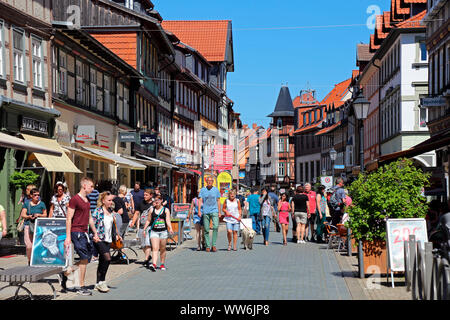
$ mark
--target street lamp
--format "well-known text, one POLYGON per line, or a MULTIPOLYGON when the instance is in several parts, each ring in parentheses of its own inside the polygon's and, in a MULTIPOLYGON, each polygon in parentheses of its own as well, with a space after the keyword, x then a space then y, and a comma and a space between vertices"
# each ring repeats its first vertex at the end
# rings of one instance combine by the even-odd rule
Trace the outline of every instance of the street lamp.
POLYGON ((360 90, 357 97, 353 102, 353 106, 355 113, 356 118, 361 121, 360 122, 360 152, 361 172, 365 171, 364 170, 364 146, 363 125, 363 121, 367 118, 370 105, 370 103, 364 96, 362 92, 362 90, 360 90))
POLYGON ((337 153, 335 149, 332 147, 329 152, 330 158, 332 162, 332 185, 334 188, 334 163, 337 157, 337 153))
MULTIPOLYGON (((353 102, 353 106, 356 118, 360 121, 360 165, 361 173, 365 172, 364 171, 364 140, 363 121, 367 118, 370 105, 370 103, 364 96, 361 89, 359 90, 358 95, 353 102)), ((360 278, 364 278, 365 276, 363 261, 362 242, 361 239, 358 244, 358 248, 359 272, 360 278)), ((351 255, 351 251, 349 249, 348 255, 351 255)))

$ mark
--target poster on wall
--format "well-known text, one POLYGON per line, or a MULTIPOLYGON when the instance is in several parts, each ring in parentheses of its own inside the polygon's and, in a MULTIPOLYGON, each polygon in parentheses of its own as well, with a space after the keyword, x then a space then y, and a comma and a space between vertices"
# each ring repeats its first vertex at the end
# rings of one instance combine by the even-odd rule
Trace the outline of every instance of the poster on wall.
POLYGON ((64 267, 66 264, 66 257, 64 253, 64 242, 66 238, 66 218, 37 218, 35 224, 35 230, 33 239, 33 243, 31 259, 31 266, 59 266, 64 267))
POLYGON ((221 203, 223 204, 226 199, 227 197, 228 199, 228 192, 231 190, 232 186, 232 177, 230 173, 224 171, 219 174, 217 178, 218 186, 219 191, 221 195, 221 203))

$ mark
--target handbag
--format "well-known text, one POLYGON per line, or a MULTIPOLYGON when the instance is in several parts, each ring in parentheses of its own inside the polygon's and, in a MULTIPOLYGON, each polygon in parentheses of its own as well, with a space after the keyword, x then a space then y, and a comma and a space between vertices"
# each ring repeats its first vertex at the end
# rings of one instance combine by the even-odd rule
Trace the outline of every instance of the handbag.
POLYGON ((116 235, 115 235, 113 240, 112 238, 111 247, 112 249, 119 250, 123 248, 124 246, 123 240, 121 239, 117 239, 117 235, 119 235, 119 230, 118 232, 116 221, 114 217, 113 223, 116 231, 116 235))
POLYGON ((20 221, 18 221, 17 227, 17 231, 19 232, 23 232, 24 228, 24 219, 20 219, 20 221))

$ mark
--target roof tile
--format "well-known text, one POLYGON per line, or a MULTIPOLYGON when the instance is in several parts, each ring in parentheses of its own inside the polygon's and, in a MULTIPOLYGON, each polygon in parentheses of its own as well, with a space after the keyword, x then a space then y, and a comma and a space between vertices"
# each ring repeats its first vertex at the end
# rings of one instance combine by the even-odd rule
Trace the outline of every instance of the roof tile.
POLYGON ((225 61, 228 35, 228 29, 231 28, 230 20, 207 20, 203 21, 197 20, 192 20, 188 21, 184 20, 174 21, 164 20, 162 23, 163 28, 168 30, 176 35, 181 41, 198 50, 207 60, 212 62, 217 61, 225 61))

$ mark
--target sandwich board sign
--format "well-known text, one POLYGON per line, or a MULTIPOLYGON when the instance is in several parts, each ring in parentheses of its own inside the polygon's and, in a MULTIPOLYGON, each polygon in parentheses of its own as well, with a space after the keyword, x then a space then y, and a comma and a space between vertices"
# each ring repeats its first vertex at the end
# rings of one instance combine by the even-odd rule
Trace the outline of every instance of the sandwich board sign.
POLYGON ((406 218, 404 219, 388 219, 386 222, 386 238, 388 258, 388 268, 391 272, 391 277, 392 285, 394 285, 393 280, 393 272, 398 271, 405 272, 404 257, 404 241, 409 241, 409 235, 415 235, 417 241, 427 242, 428 240, 426 221, 422 218, 406 218))

